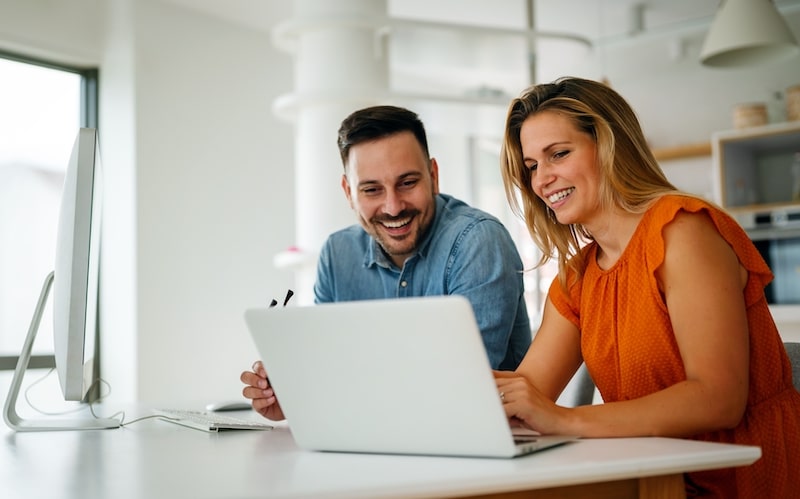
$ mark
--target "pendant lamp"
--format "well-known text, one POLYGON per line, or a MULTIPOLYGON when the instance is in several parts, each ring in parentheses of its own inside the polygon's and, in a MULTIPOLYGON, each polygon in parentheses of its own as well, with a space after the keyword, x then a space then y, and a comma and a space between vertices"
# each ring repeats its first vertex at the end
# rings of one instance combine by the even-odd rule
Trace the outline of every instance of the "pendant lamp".
POLYGON ((748 66, 787 58, 800 53, 800 47, 793 33, 771 0, 722 0, 722 4, 713 20, 701 51, 700 60, 703 65, 714 67, 731 67, 748 66))

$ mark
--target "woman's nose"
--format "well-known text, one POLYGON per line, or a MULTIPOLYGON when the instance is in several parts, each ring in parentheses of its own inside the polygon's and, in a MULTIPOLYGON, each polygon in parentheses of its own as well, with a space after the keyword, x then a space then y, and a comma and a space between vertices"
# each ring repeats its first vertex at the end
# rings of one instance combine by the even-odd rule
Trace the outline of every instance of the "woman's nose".
POLYGON ((539 166, 532 176, 531 179, 531 186, 535 192, 540 193, 553 181, 554 177, 552 173, 548 168, 544 168, 541 166, 539 166))

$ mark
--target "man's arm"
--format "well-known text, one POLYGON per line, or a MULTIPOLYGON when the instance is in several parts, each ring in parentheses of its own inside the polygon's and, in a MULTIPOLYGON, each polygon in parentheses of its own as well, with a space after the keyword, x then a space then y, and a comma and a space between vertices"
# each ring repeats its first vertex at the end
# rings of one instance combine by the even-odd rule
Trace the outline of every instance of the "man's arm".
POLYGON ((472 304, 492 368, 514 369, 524 355, 531 341, 529 320, 524 300, 524 286, 522 276, 522 262, 512 239, 505 227, 494 219, 478 221, 465 232, 453 251, 453 264, 447 275, 448 293, 464 295, 472 304), (513 365, 502 365, 508 354, 513 349, 513 365))
POLYGON ((317 265, 317 269, 316 278, 313 290, 315 303, 327 303, 333 301, 333 290, 332 283, 333 277, 330 242, 329 238, 321 249, 317 265))

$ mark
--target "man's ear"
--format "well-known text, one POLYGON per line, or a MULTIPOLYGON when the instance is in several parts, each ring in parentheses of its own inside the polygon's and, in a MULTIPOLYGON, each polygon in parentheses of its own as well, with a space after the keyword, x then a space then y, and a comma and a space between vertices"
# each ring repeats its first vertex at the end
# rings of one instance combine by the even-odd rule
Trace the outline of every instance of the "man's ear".
POLYGON ((347 199, 351 209, 354 209, 351 190, 346 174, 343 174, 341 180, 341 186, 347 199))
POLYGON ((438 173, 438 164, 435 158, 430 158, 430 170, 432 181, 432 189, 434 194, 439 194, 438 173))

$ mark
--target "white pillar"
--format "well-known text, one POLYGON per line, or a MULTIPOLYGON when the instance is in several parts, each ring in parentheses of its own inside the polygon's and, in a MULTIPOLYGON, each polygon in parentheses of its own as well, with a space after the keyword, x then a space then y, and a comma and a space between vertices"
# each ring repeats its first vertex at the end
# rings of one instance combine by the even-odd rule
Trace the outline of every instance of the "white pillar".
MULTIPOLYGON (((295 195, 296 245, 306 258, 293 259, 303 261, 290 267, 296 270, 297 303, 310 303, 313 299, 313 289, 318 251, 329 233, 356 222, 339 184, 343 170, 336 143, 337 130, 343 118, 357 109, 385 101, 388 93, 388 57, 384 38, 387 12, 386 0, 294 0, 294 18, 276 28, 275 43, 293 52, 295 72, 295 92, 277 100, 274 105, 275 113, 295 121, 295 195)), ((279 255, 290 258, 276 258, 276 263, 292 260, 291 255, 279 255)))

